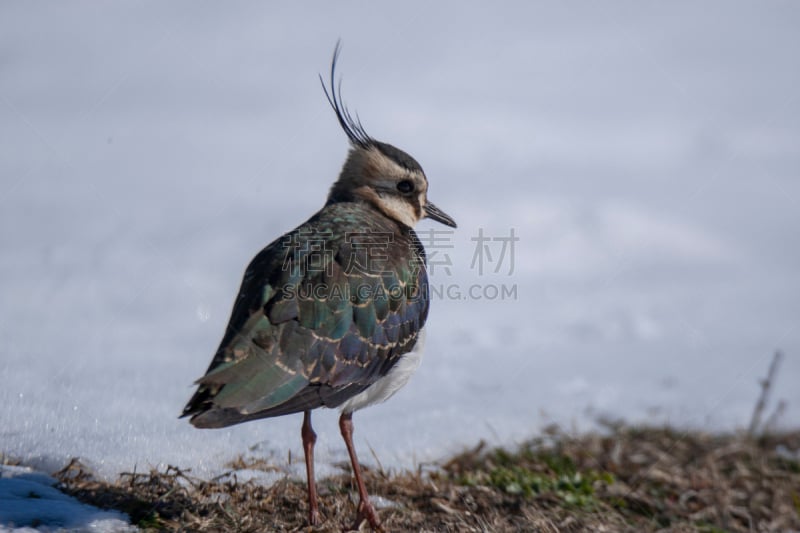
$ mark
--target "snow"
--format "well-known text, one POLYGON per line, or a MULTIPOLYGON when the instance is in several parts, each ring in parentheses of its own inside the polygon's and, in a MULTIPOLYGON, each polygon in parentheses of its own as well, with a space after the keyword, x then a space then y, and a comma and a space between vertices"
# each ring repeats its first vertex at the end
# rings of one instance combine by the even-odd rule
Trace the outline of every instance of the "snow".
POLYGON ((99 533, 124 533, 137 530, 128 524, 127 517, 121 513, 105 511, 83 504, 63 493, 54 487, 56 480, 49 476, 34 472, 30 468, 1 465, 0 470, 0 533, 12 531, 19 533, 38 530, 43 531, 89 531, 99 533))
MULTIPOLYGON (((745 427, 774 349, 787 354, 772 397, 789 402, 782 426, 800 425, 800 247, 800 151, 800 101, 796 98, 799 7, 791 3, 739 4, 553 4, 405 4, 402 9, 352 3, 342 6, 138 2, 118 5, 6 2, 0 16, 0 283, 0 452, 48 474, 77 456, 103 476, 173 464, 201 476, 217 475, 238 454, 265 458, 293 474, 302 472, 299 415, 200 432, 177 417, 220 340, 245 265, 261 247, 317 210, 344 159, 347 144, 318 85, 338 37, 344 41, 340 64, 345 99, 372 135, 409 151, 427 170, 431 199, 460 224, 437 251, 451 266, 437 265, 425 357, 411 383, 388 402, 356 414, 356 444, 365 463, 378 459, 387 468, 414 468, 484 439, 511 445, 553 422, 568 428, 588 428, 598 416, 721 429, 745 427), (482 274, 474 261, 477 243, 489 246, 482 274), (515 231, 514 261, 501 249, 515 231)), ((315 412, 321 476, 346 458, 333 412, 315 412)), ((419 230, 447 229, 424 221, 419 230)))

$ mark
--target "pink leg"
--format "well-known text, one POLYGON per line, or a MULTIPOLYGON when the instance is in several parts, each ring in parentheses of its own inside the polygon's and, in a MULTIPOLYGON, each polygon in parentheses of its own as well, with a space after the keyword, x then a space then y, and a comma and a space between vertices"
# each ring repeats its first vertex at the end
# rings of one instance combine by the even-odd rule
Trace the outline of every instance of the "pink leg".
MULTIPOLYGON (((341 432, 345 442, 351 462, 356 480, 360 501, 358 508, 358 522, 367 519, 372 529, 380 532, 384 531, 380 524, 380 521, 374 508, 371 504, 361 474, 360 468, 352 440, 353 430, 352 413, 343 413, 340 417, 339 423, 341 432)), ((358 529, 358 523, 355 528, 358 529)))
POLYGON ((308 497, 309 503, 309 525, 318 525, 320 522, 320 516, 318 507, 314 468, 314 446, 316 442, 316 434, 313 429, 311 423, 311 414, 308 410, 304 412, 304 418, 301 432, 303 444, 307 474, 308 497))

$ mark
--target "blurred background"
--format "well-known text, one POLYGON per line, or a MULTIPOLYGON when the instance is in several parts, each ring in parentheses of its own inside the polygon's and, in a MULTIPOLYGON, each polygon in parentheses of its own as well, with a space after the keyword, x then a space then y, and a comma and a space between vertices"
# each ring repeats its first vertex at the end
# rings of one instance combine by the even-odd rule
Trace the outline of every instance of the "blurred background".
MULTIPOLYGON (((347 143, 320 88, 318 73, 327 74, 334 45, 340 37, 344 98, 372 136, 406 150, 420 161, 430 180, 430 199, 460 223, 455 233, 426 220, 418 228, 431 256, 433 293, 425 361, 409 385, 389 402, 356 414, 356 437, 364 459, 407 469, 484 440, 511 445, 553 423, 575 430, 589 429, 600 418, 728 431, 746 426, 774 350, 786 353, 771 399, 788 403, 778 426, 800 425, 800 101, 799 97, 800 6, 795 3, 549 3, 407 2, 391 8, 372 3, 52 2, 3 2, 0 16, 0 450, 47 469, 78 455, 105 474, 167 463, 212 474, 239 453, 270 455, 279 460, 300 455, 300 415, 209 431, 198 431, 177 417, 218 345, 246 264, 259 249, 321 208, 346 154, 347 143)), ((334 413, 315 414, 322 465, 345 459, 334 413)))

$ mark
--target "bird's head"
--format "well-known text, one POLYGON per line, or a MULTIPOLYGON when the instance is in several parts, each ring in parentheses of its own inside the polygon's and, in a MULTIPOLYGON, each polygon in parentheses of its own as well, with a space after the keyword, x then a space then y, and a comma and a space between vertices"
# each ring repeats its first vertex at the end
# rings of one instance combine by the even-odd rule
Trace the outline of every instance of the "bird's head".
POLYGON ((407 153, 389 144, 377 141, 367 134, 357 116, 353 118, 341 100, 341 81, 337 84, 335 80, 335 69, 340 47, 338 42, 332 60, 330 74, 330 91, 326 86, 324 80, 320 77, 326 96, 351 144, 351 148, 338 178, 331 188, 327 203, 354 201, 366 201, 390 218, 412 228, 421 218, 430 218, 451 227, 456 227, 456 222, 427 199, 428 181, 419 163, 407 153))

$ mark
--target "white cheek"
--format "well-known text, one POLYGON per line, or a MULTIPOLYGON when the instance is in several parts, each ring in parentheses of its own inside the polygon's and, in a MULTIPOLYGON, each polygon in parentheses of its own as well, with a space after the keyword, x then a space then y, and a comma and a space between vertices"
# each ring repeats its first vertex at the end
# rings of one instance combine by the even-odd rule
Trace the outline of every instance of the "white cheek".
POLYGON ((413 227, 418 221, 415 211, 406 201, 395 197, 385 197, 380 199, 380 208, 389 216, 397 220, 410 227, 413 227))

